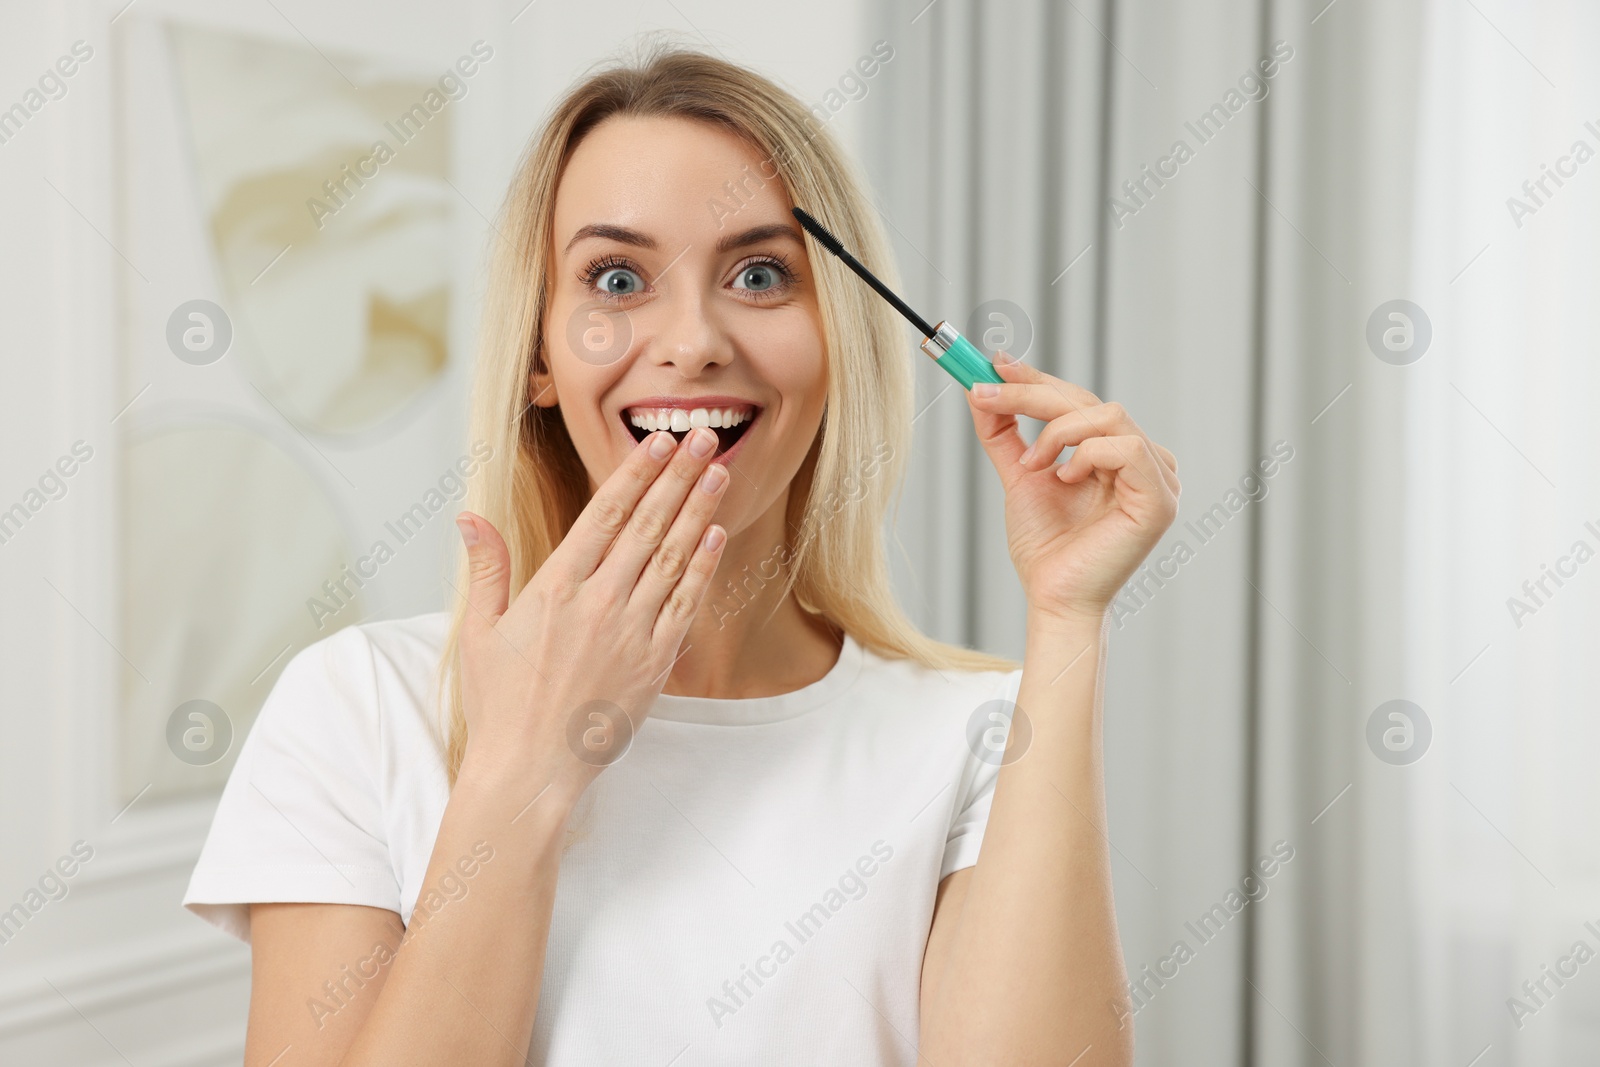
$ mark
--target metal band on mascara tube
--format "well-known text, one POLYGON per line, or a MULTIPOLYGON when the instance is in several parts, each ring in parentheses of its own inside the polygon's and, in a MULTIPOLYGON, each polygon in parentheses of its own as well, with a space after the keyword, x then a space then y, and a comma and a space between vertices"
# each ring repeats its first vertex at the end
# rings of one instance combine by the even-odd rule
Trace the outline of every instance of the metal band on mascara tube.
POLYGON ((969 390, 976 381, 987 381, 1003 385, 1004 381, 986 356, 946 321, 941 321, 932 335, 921 342, 921 348, 942 368, 969 390))

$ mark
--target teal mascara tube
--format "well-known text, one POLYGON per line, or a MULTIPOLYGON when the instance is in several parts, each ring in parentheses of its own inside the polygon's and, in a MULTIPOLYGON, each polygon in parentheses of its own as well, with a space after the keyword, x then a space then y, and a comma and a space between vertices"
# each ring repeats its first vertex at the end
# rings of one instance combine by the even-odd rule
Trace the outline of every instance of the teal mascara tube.
POLYGON ((983 381, 1001 384, 1005 382, 988 358, 947 321, 941 321, 937 327, 932 326, 856 259, 833 235, 806 212, 797 207, 791 210, 805 230, 825 248, 842 261, 885 299, 924 335, 920 348, 969 391, 975 382, 983 381))

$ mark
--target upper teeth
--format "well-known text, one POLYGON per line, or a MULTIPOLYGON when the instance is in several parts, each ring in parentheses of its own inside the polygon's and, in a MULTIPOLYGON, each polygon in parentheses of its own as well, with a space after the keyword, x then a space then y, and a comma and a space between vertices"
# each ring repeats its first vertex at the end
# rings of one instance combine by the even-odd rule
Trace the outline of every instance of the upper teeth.
POLYGON ((695 427, 734 427, 753 417, 753 409, 743 408, 708 408, 698 407, 693 409, 673 408, 630 408, 629 419, 632 425, 649 431, 668 430, 683 432, 695 427))

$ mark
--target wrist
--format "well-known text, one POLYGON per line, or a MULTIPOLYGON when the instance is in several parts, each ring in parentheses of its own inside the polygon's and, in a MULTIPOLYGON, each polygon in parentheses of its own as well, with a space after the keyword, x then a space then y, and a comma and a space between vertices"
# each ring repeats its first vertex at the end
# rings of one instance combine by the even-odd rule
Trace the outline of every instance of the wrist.
POLYGON ((1026 614, 1026 634, 1056 635, 1088 638, 1102 636, 1110 622, 1110 605, 1099 606, 1062 604, 1046 606, 1036 605, 1030 602, 1026 614))
POLYGON ((577 760, 543 760, 506 758, 505 753, 477 750, 469 743, 463 757, 452 794, 501 809, 519 825, 530 822, 565 824, 592 777, 585 768, 576 766, 577 760))

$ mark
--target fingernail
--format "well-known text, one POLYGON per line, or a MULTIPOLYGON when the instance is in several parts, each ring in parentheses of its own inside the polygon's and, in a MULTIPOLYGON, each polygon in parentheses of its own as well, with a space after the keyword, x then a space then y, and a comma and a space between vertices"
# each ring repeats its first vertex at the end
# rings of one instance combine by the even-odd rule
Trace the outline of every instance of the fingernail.
POLYGON ((707 530, 703 538, 703 545, 709 551, 714 551, 725 541, 725 531, 719 525, 713 524, 707 530))
POLYGON ((474 523, 464 518, 456 518, 456 522, 464 543, 469 548, 478 542, 478 533, 474 523))
POLYGON ((689 446, 691 454, 698 458, 702 458, 710 454, 715 448, 717 441, 717 436, 715 432, 706 427, 697 427, 689 436, 689 446))
POLYGON ((1031 445, 1019 456, 1019 463, 1026 465, 1030 461, 1033 456, 1035 451, 1035 447, 1031 445))
POLYGON ((992 398, 998 395, 999 387, 997 384, 988 382, 979 382, 974 384, 972 391, 975 396, 981 398, 992 398))
POLYGON ((713 493, 720 488, 727 478, 727 472, 726 467, 720 464, 712 464, 703 473, 699 481, 700 488, 707 493, 713 493))
POLYGON ((676 447, 677 442, 673 435, 665 431, 658 431, 649 447, 650 455, 656 459, 663 459, 670 455, 676 447))

